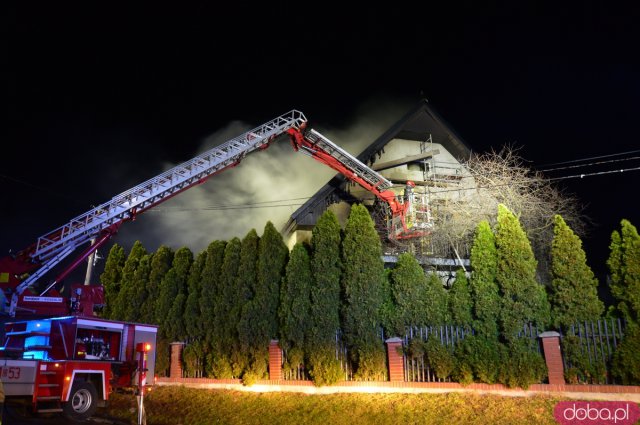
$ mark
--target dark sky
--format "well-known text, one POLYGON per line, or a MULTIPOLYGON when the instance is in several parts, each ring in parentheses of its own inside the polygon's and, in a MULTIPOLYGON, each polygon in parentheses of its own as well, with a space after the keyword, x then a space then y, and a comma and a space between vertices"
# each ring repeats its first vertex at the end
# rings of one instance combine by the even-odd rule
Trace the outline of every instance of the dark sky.
MULTIPOLYGON (((70 6, 44 2, 39 6, 13 1, 1 18, 4 35, 2 157, 0 174, 2 251, 23 249, 41 236, 121 192, 163 171, 163 164, 184 162, 199 153, 204 139, 234 121, 258 125, 292 109, 301 109, 317 128, 346 129, 359 119, 364 104, 381 112, 409 108, 424 95, 473 150, 482 152, 508 143, 521 147, 520 154, 535 166, 637 151, 617 158, 640 157, 637 124, 640 113, 640 75, 638 9, 593 2, 546 6, 508 2, 501 4, 459 3, 447 11, 427 4, 378 8, 372 4, 353 13, 327 4, 301 9, 297 2, 262 6, 207 2, 197 5, 91 2, 70 6)), ((587 205, 585 213, 594 223, 584 240, 592 266, 603 270, 609 235, 623 217, 640 224, 635 191, 640 183, 638 170, 561 181, 587 205)), ((604 171, 604 165, 558 171, 554 176, 604 171)), ((606 167, 626 169, 640 167, 640 160, 625 160, 606 167)))

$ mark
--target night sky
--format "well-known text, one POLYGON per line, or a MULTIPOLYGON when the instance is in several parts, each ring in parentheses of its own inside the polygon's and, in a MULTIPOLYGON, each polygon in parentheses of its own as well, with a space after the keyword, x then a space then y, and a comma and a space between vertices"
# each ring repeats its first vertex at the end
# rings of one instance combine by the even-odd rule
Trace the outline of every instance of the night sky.
MULTIPOLYGON (((640 184, 640 160, 628 159, 640 156, 637 122, 640 115, 640 71, 638 10, 586 2, 574 6, 505 5, 482 6, 477 2, 462 3, 451 10, 435 9, 429 3, 381 10, 372 5, 355 13, 325 5, 302 10, 296 2, 255 7, 242 3, 182 5, 96 3, 68 6, 12 2, 1 20, 4 31, 2 166, 0 172, 2 252, 24 249, 39 237, 127 189, 162 172, 168 164, 178 164, 202 152, 212 141, 210 135, 238 128, 252 128, 292 109, 302 110, 316 129, 333 134, 350 134, 372 142, 384 129, 384 116, 392 123, 424 96, 475 152, 481 152, 508 144, 521 148, 519 153, 535 168, 584 159, 588 164, 617 158, 618 162, 553 172, 554 177, 621 169, 628 171, 559 181, 586 205, 585 214, 593 222, 584 241, 592 268, 603 272, 610 234, 624 217, 640 226, 636 189, 640 184), (371 126, 371 135, 359 131, 367 120, 383 127, 371 126)), ((160 243, 183 243, 145 219, 124 225, 115 241, 126 243, 139 237, 152 251, 160 243)), ((242 205, 216 194, 210 205, 237 205, 233 211, 198 211, 220 224, 242 213, 242 205)), ((283 200, 292 197, 267 182, 259 190, 262 199, 283 200)), ((190 231, 191 215, 175 211, 173 218, 190 231)), ((229 236, 207 229, 208 241, 229 236)), ((350 149, 359 145, 345 139, 333 141, 350 149)), ((329 179, 323 174, 307 196, 329 179)), ((231 173, 223 184, 247 177, 231 173)), ((235 181, 238 188, 249 188, 249 181, 235 181)), ((254 226, 260 233, 265 221, 256 221, 254 226)), ((271 210, 259 210, 266 221, 271 210)))

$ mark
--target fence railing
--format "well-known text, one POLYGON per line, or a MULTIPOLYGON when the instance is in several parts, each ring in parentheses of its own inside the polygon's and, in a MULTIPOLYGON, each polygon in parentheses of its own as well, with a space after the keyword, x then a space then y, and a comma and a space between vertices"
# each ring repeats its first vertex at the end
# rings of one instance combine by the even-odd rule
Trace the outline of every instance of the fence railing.
MULTIPOLYGON (((463 340, 468 335, 473 334, 473 330, 467 327, 447 325, 441 326, 417 327, 408 327, 403 340, 404 347, 409 347, 413 339, 418 338, 422 341, 426 341, 431 336, 439 339, 442 345, 449 347, 453 350, 456 344, 463 340)), ((404 355, 404 361, 405 381, 420 382, 440 382, 429 366, 424 355, 418 356, 410 356, 404 355)))
MULTIPOLYGON (((572 336, 577 343, 578 352, 581 356, 579 365, 576 357, 564 352, 563 357, 565 371, 578 366, 584 368, 585 361, 594 370, 604 367, 606 376, 583 383, 615 384, 611 378, 610 370, 610 363, 612 356, 624 335, 624 325, 621 319, 602 319, 598 320, 578 323, 572 326, 566 331, 566 335, 561 334, 562 339, 572 336)), ((407 327, 403 340, 403 345, 406 350, 416 338, 425 343, 430 336, 439 339, 440 343, 454 351, 456 346, 466 337, 474 334, 474 330, 463 326, 443 325, 441 326, 415 327, 407 327)), ((425 355, 404 355, 404 365, 405 381, 420 382, 442 382, 429 366, 425 355)), ((335 337, 335 355, 341 366, 345 381, 353 381, 354 369, 342 330, 337 330, 335 337)), ((304 364, 292 365, 287 360, 287 353, 283 350, 283 380, 309 380, 310 378, 304 364)), ((537 352, 543 354, 538 335, 545 330, 530 324, 525 324, 517 337, 531 339, 537 352)), ((379 335, 384 343, 385 336, 381 328, 379 335)))
POLYGON ((344 340, 342 330, 338 329, 335 336, 336 344, 336 358, 339 362, 344 375, 345 381, 349 381, 353 380, 353 374, 354 370, 349 354, 346 343, 344 340))
POLYGON ((282 378, 285 380, 310 380, 311 378, 308 373, 303 363, 297 364, 292 364, 288 361, 287 354, 286 350, 283 350, 283 361, 282 378))
MULTIPOLYGON (((335 334, 335 354, 336 358, 339 362, 344 375, 344 381, 353 381, 354 369, 349 353, 349 352, 342 330, 338 329, 335 334)), ((283 379, 288 380, 306 380, 311 379, 303 364, 295 366, 288 363, 287 353, 283 349, 283 379)), ((380 327, 378 335, 383 345, 385 340, 384 330, 380 327)))
MULTIPOLYGON (((452 352, 455 351, 455 346, 466 337, 475 333, 473 329, 463 326, 444 325, 440 326, 418 327, 408 327, 405 335, 403 339, 403 347, 408 348, 414 338, 418 338, 425 343, 430 335, 439 339, 441 344, 450 348, 452 352)), ((431 369, 428 363, 425 355, 411 356, 404 355, 404 361, 405 381, 420 382, 442 382, 431 369)), ((530 338, 534 343, 532 344, 540 354, 541 350, 538 340, 538 336, 541 331, 536 326, 526 323, 518 334, 518 338, 530 338)), ((450 381, 449 377, 444 381, 450 381)))
POLYGON ((563 361, 565 371, 575 368, 579 370, 581 376, 574 377, 578 382, 587 383, 611 384, 615 383, 611 376, 610 363, 616 349, 624 336, 624 322, 618 318, 610 318, 593 321, 588 321, 577 323, 568 328, 565 334, 561 333, 563 345, 563 361), (577 346, 569 347, 568 337, 574 337, 577 346))

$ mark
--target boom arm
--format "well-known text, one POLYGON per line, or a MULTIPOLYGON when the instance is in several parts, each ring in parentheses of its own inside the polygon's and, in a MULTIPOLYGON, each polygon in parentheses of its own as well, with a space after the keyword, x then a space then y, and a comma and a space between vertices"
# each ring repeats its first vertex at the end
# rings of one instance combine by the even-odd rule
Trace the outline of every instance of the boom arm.
POLYGON ((39 238, 30 257, 39 262, 45 262, 69 247, 74 248, 87 242, 115 223, 134 219, 136 215, 197 184, 203 183, 208 178, 226 168, 237 165, 246 155, 258 149, 264 149, 277 136, 289 129, 301 126, 307 120, 301 112, 294 110, 206 152, 116 196, 109 201, 73 219, 68 223, 39 238))
MULTIPOLYGON (((106 242, 117 230, 123 222, 135 219, 136 215, 163 202, 179 193, 205 181, 213 175, 238 164, 246 155, 257 150, 266 148, 278 136, 290 129, 300 127, 307 119, 301 111, 293 110, 237 137, 116 196, 109 201, 73 219, 64 225, 38 238, 37 242, 17 255, 13 264, 7 259, 1 263, 3 267, 10 269, 9 283, 14 282, 19 278, 15 275, 33 271, 27 278, 16 285, 12 297, 9 314, 14 316, 19 296, 43 276, 81 246, 94 239, 106 242)), ((75 261, 60 276, 68 274, 80 261, 75 261)), ((100 246, 96 243, 85 253, 84 258, 100 246)), ((45 294, 52 285, 40 295, 45 294)))
POLYGON ((388 228, 388 237, 393 240, 417 238, 427 234, 426 228, 430 227, 430 223, 408 223, 408 217, 412 210, 412 188, 416 185, 409 180, 405 189, 404 202, 400 202, 394 192, 388 189, 392 186, 391 182, 336 145, 320 133, 303 125, 286 131, 290 136, 291 142, 295 150, 306 153, 318 161, 334 169, 352 181, 363 187, 389 206, 391 213, 391 218, 388 228))
POLYGON ((302 129, 292 128, 286 132, 290 135, 293 147, 297 151, 301 149, 318 161, 334 169, 372 193, 390 206, 393 214, 400 214, 405 208, 397 201, 395 193, 386 189, 391 187, 392 183, 345 151, 318 132, 312 129, 305 132, 304 126, 302 129))
POLYGON ((400 223, 399 230, 389 233, 392 238, 408 238, 422 235, 407 227, 405 217, 411 206, 411 198, 405 195, 405 202, 399 202, 395 193, 388 190, 393 184, 316 131, 306 129, 306 117, 299 111, 293 110, 241 135, 116 196, 109 201, 73 219, 64 225, 38 238, 36 243, 23 251, 11 260, 0 258, 0 277, 6 269, 10 270, 9 288, 15 283, 15 290, 12 295, 9 314, 15 315, 20 297, 26 289, 32 286, 79 247, 93 240, 97 241, 90 246, 74 261, 61 272, 58 276, 37 298, 43 297, 54 285, 65 277, 93 252, 105 243, 116 233, 123 222, 135 219, 137 215, 196 185, 203 183, 211 176, 237 164, 248 154, 261 149, 266 149, 279 135, 288 134, 295 150, 305 153, 334 169, 361 186, 389 205, 393 221, 400 223), (18 279, 21 274, 29 275, 23 280, 18 279))

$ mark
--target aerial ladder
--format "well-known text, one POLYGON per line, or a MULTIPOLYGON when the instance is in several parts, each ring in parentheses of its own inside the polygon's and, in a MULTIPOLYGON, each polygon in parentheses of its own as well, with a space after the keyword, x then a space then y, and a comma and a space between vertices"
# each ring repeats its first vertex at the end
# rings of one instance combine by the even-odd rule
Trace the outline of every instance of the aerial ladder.
POLYGON ((334 169, 350 180, 360 185, 389 206, 390 214, 389 239, 407 239, 423 236, 428 230, 430 223, 407 219, 412 210, 412 182, 407 182, 404 195, 401 199, 391 189, 392 183, 332 142, 320 133, 307 127, 307 119, 301 111, 292 110, 167 171, 115 196, 110 200, 71 220, 60 227, 38 238, 35 243, 17 254, 0 259, 0 286, 9 300, 8 315, 25 314, 46 316, 64 314, 91 315, 94 305, 103 302, 102 288, 94 285, 73 285, 70 299, 61 296, 56 288, 74 269, 113 237, 124 222, 134 220, 136 216, 192 187, 203 183, 212 176, 228 168, 236 166, 250 153, 265 149, 276 139, 288 135, 295 150, 303 152, 334 169), (90 244, 48 284, 34 292, 37 283, 70 255, 83 246, 90 244))

